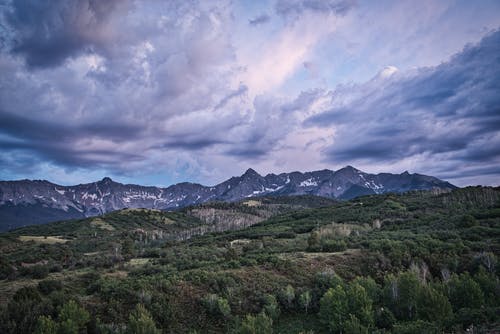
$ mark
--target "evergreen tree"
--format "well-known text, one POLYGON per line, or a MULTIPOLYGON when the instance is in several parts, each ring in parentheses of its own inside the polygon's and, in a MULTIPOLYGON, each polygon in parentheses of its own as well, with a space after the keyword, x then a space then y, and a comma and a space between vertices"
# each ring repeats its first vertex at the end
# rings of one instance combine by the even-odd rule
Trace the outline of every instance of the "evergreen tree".
POLYGON ((162 332, 158 329, 157 329, 154 321, 149 313, 146 309, 142 304, 138 304, 136 308, 129 317, 129 320, 126 333, 129 334, 159 334, 162 332))
POLYGON ((44 316, 39 316, 37 324, 36 329, 34 333, 37 334, 56 334, 58 329, 58 326, 56 322, 50 317, 44 316))
POLYGON ((272 325, 272 319, 267 316, 264 312, 262 312, 256 316, 248 315, 245 318, 242 322, 239 332, 241 334, 272 334, 273 330, 272 325))
POLYGON ((78 305, 75 301, 72 300, 65 304, 64 304, 59 313, 58 319, 62 326, 67 326, 64 328, 72 329, 76 329, 76 333, 81 329, 85 328, 85 327, 90 320, 90 316, 88 312, 83 308, 78 305))

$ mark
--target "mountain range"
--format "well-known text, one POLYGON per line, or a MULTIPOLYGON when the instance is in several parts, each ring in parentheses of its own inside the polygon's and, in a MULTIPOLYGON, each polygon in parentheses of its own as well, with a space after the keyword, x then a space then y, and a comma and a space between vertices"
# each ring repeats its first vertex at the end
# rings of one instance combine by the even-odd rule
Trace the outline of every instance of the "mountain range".
POLYGON ((90 217, 125 208, 147 208, 165 210, 173 210, 188 206, 214 201, 224 201, 231 202, 253 197, 268 196, 312 195, 338 199, 350 199, 358 196, 391 192, 399 193, 414 190, 450 190, 457 187, 435 177, 405 172, 400 174, 381 173, 377 174, 369 174, 350 166, 335 171, 326 169, 318 171, 260 175, 254 169, 249 169, 241 176, 231 178, 214 186, 204 186, 200 184, 184 182, 173 185, 166 188, 118 183, 106 177, 96 182, 71 186, 62 186, 43 180, 0 181, 0 231, 27 225, 44 223, 66 219, 90 217))

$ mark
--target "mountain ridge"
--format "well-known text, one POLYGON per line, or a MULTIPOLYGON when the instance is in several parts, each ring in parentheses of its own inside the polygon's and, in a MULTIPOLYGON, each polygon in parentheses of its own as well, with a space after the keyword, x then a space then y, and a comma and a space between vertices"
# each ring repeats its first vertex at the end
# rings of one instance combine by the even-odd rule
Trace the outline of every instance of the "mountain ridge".
POLYGON ((167 187, 146 186, 118 183, 107 177, 95 182, 70 186, 62 186, 46 180, 34 180, 0 181, 0 230, 10 229, 15 227, 63 219, 80 218, 94 216, 125 208, 145 208, 171 210, 212 201, 221 201, 232 202, 252 197, 269 196, 312 195, 338 199, 350 199, 358 196, 391 192, 404 192, 412 190, 451 190, 457 187, 445 181, 426 175, 405 172, 400 174, 383 173, 371 174, 363 172, 350 165, 335 171, 327 169, 308 172, 297 172, 261 175, 250 167, 240 176, 234 176, 214 186, 205 186, 197 183, 185 182, 174 184, 167 187))

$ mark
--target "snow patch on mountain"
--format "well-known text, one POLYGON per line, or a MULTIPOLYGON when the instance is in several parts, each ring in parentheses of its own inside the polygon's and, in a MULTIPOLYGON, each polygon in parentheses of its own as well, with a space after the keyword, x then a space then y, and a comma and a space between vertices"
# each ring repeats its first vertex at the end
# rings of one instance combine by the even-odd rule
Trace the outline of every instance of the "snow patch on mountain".
POLYGON ((318 184, 314 179, 310 178, 309 179, 302 181, 299 185, 300 187, 304 187, 317 186, 318 184))

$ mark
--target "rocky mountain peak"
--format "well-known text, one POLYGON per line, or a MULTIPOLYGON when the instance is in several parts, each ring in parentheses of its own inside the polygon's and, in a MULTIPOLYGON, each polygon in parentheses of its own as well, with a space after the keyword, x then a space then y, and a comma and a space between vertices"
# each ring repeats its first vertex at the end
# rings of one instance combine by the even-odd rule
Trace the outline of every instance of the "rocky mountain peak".
POLYGON ((105 177, 99 182, 104 183, 109 183, 107 184, 114 182, 110 177, 105 177))
POLYGON ((261 177, 261 175, 254 170, 255 169, 250 168, 246 170, 246 172, 241 176, 244 178, 250 178, 261 177))
POLYGON ((173 210, 190 205, 213 201, 235 202, 247 198, 264 196, 314 195, 338 199, 350 199, 358 196, 394 192, 405 192, 411 190, 423 190, 440 189, 444 191, 455 189, 453 185, 433 177, 417 174, 392 174, 388 173, 376 174, 365 173, 351 166, 347 166, 335 172, 330 170, 273 174, 262 176, 250 167, 242 176, 231 178, 217 185, 207 186, 184 182, 164 188, 143 186, 130 184, 125 185, 114 181, 108 176, 97 182, 72 186, 63 186, 43 181, 0 181, 0 230, 28 224, 49 222, 61 219, 80 218, 98 215, 125 208, 145 208, 165 210, 173 210))

